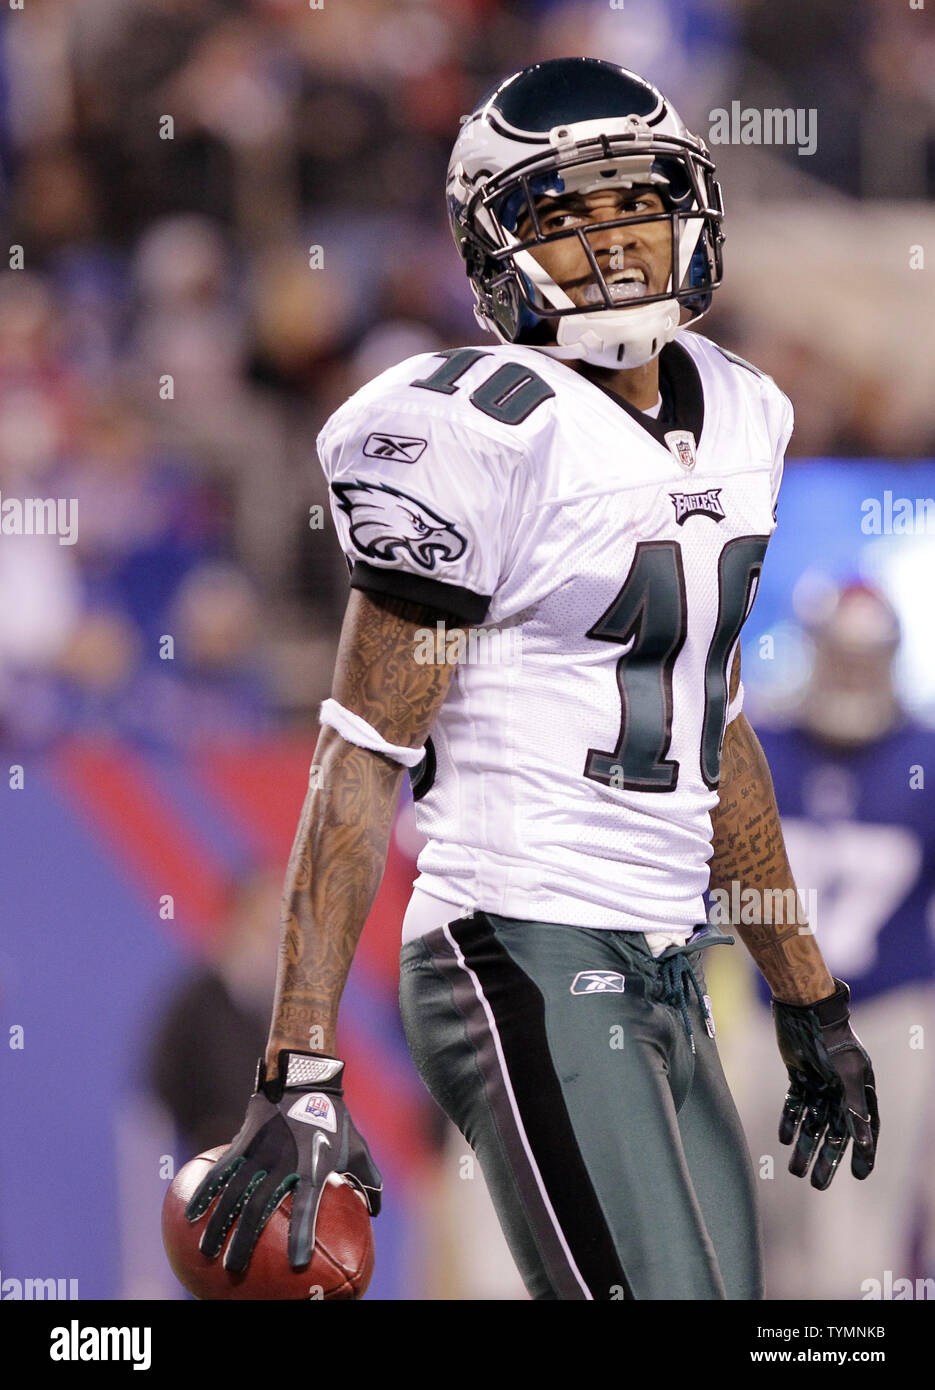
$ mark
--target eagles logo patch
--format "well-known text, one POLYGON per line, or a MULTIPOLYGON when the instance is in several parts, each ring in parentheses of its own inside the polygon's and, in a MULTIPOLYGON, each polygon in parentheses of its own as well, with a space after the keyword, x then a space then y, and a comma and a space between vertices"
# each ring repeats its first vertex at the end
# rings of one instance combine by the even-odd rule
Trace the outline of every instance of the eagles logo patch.
POLYGON ((385 483, 373 484, 358 480, 353 483, 332 483, 331 487, 338 499, 341 509, 350 517, 350 537, 356 549, 369 558, 392 560, 399 554, 406 554, 422 569, 431 571, 439 564, 455 562, 467 550, 467 540, 452 523, 439 515, 421 501, 385 483))
POLYGON ((676 524, 682 526, 690 516, 698 514, 710 517, 717 523, 724 519, 726 514, 720 500, 721 488, 713 488, 702 492, 692 493, 669 493, 675 509, 676 524))

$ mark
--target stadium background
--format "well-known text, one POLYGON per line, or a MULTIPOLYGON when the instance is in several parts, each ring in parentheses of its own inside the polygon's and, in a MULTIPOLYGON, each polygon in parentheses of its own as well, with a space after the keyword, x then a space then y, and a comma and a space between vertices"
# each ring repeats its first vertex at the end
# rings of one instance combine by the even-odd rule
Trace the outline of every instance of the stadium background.
MULTIPOLYGON (((330 411, 379 370, 413 353, 481 340, 444 216, 443 177, 458 121, 503 74, 541 58, 583 53, 624 63, 666 90, 691 129, 708 138, 713 108, 790 107, 817 111, 817 148, 714 145, 727 202, 726 282, 701 330, 771 373, 794 402, 797 418, 775 538, 743 651, 752 721, 791 709, 808 671, 795 600, 803 585, 868 576, 888 592, 904 623, 899 688, 917 719, 935 725, 935 665, 930 634, 931 533, 870 537, 861 528, 863 500, 884 495, 935 498, 935 400, 931 386, 931 261, 935 254, 935 38, 931 13, 894 0, 819 1, 795 12, 757 0, 626 0, 626 4, 401 0, 142 0, 30 0, 23 10, 0 10, 0 149, 5 247, 22 247, 22 267, 0 272, 0 494, 79 499, 78 541, 0 536, 0 754, 11 771, 3 805, 0 966, 3 1120, 0 1130, 0 1277, 78 1278, 81 1298, 178 1298, 159 1246, 158 1215, 170 1163, 234 1133, 252 1078, 246 1062, 268 1017, 277 932, 276 900, 305 785, 346 596, 346 569, 332 532, 313 440, 330 411), (197 1130, 212 1066, 237 1118, 212 1137, 197 1130), (244 1031, 211 1057, 207 1018, 244 1031), (324 528, 309 526, 314 506, 325 506, 324 528)), ((419 840, 404 796, 383 886, 354 965, 340 1024, 352 1109, 385 1174, 372 1298, 520 1297, 464 1163, 466 1145, 445 1132, 408 1059, 395 1006, 398 933, 419 840)), ((739 965, 723 982, 725 1055, 733 1055, 755 991, 739 965)), ((800 1297, 816 1296, 805 1268, 800 1297)))

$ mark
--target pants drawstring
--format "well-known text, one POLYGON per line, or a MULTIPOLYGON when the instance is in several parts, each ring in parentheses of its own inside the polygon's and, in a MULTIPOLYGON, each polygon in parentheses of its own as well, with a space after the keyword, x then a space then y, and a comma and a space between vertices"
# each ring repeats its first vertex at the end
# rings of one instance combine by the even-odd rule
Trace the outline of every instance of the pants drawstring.
POLYGON ((687 957, 689 952, 714 944, 734 944, 734 938, 703 929, 686 946, 672 948, 672 955, 666 953, 658 959, 659 976, 663 989, 664 1002, 679 1010, 693 1055, 696 1049, 687 1005, 690 1001, 693 988, 705 1019, 709 1036, 714 1036, 713 1019, 709 1000, 703 992, 687 957))

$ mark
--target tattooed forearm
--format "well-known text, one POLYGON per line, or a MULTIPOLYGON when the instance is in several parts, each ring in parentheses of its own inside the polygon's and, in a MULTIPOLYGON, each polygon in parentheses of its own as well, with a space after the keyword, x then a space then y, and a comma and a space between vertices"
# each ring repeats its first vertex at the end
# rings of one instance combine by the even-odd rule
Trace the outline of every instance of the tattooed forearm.
MULTIPOLYGON (((332 729, 323 728, 315 753, 316 781, 306 796, 290 857, 284 889, 279 967, 271 1028, 266 1053, 267 1067, 274 1069, 277 1051, 286 1048, 336 1054, 338 1007, 360 934, 380 885, 404 768, 380 754, 351 745, 332 729)), ((434 625, 440 614, 399 600, 371 598, 352 590, 336 665, 333 692, 340 703, 372 724, 391 744, 421 747, 446 694, 453 669, 446 664, 420 664, 414 659, 416 630, 434 625)))
POLYGON ((359 937, 382 877, 403 768, 378 754, 349 745, 332 730, 324 730, 316 750, 319 785, 308 790, 289 863, 283 901, 282 932, 276 998, 267 1055, 270 1064, 281 1047, 335 1053, 338 1006, 359 937))
POLYGON ((794 903, 795 886, 784 844, 770 772, 760 744, 745 717, 741 715, 729 724, 722 749, 719 803, 712 814, 714 850, 710 866, 710 890, 720 890, 732 902, 752 888, 754 904, 769 904, 770 910, 743 914, 758 918, 753 924, 732 919, 730 929, 742 938, 776 998, 795 1003, 811 1003, 832 993, 835 987, 814 936, 797 912, 779 914, 780 921, 770 920, 775 903, 794 903))

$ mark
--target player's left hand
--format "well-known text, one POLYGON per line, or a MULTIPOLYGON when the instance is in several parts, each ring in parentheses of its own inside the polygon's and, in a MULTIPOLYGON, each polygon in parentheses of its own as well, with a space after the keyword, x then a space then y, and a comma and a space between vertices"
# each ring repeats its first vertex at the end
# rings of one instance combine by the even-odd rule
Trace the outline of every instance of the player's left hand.
POLYGON ((779 1126, 779 1142, 788 1146, 799 1132, 788 1171, 803 1178, 816 1151, 817 1155, 811 1174, 811 1185, 821 1191, 828 1187, 851 1139, 851 1173, 861 1181, 873 1170, 879 1126, 874 1074, 869 1057, 849 1023, 849 987, 835 977, 835 994, 809 1005, 794 1005, 773 999, 772 1007, 779 1049, 791 1080, 779 1126))

